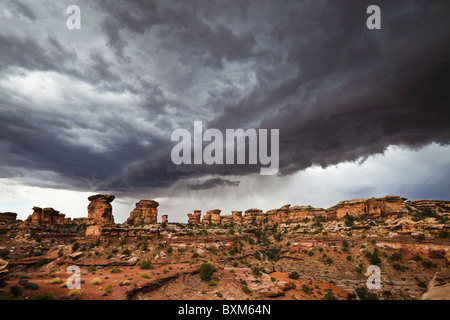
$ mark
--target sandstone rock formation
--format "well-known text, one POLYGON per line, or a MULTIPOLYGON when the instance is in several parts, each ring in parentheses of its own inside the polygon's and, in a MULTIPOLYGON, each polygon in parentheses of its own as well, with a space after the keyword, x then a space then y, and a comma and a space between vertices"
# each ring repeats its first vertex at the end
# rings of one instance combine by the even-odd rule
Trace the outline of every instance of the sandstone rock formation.
POLYGON ((112 212, 112 206, 110 203, 115 199, 114 195, 97 194, 89 197, 90 204, 88 206, 88 216, 86 232, 86 237, 97 237, 101 235, 101 231, 103 226, 109 226, 114 224, 114 218, 112 212))
POLYGON ((7 268, 8 266, 8 262, 2 259, 0 259, 0 288, 4 286, 6 278, 8 277, 9 271, 7 268))
POLYGON ((278 209, 274 209, 264 212, 260 209, 248 209, 243 216, 241 211, 233 211, 231 215, 226 215, 220 216, 220 210, 216 209, 207 212, 205 216, 201 220, 201 211, 195 211, 194 214, 188 214, 188 223, 200 223, 200 221, 204 224, 229 224, 234 223, 247 225, 258 224, 266 224, 270 225, 288 223, 286 224, 299 223, 308 220, 312 220, 320 216, 329 219, 343 219, 348 215, 355 218, 384 219, 395 218, 401 216, 408 215, 408 210, 418 210, 413 207, 414 203, 419 206, 433 206, 434 210, 441 208, 447 208, 448 201, 432 201, 431 204, 421 199, 419 202, 411 201, 408 207, 405 202, 408 199, 398 196, 388 196, 381 198, 358 199, 347 201, 341 201, 336 205, 326 209, 309 206, 292 206, 288 204, 278 209))
POLYGON ((109 225, 114 224, 114 218, 112 212, 112 206, 110 203, 115 199, 114 195, 97 194, 89 197, 90 204, 88 206, 88 223, 91 224, 109 225))
POLYGON ((435 274, 433 278, 428 285, 428 290, 422 295, 421 300, 450 300, 450 250, 447 250, 445 257, 445 266, 435 274))
POLYGON ((408 213, 405 202, 406 198, 402 198, 398 196, 389 196, 382 198, 358 199, 347 201, 342 201, 327 210, 327 217, 333 219, 343 219, 347 214, 355 218, 361 217, 374 219, 389 218, 408 213))
POLYGON ((127 220, 127 224, 131 225, 148 224, 156 224, 157 222, 158 209, 159 203, 153 200, 142 200, 136 203, 136 208, 130 213, 130 217, 127 220))
POLYGON ((201 222, 201 210, 196 210, 195 209, 194 214, 189 213, 188 216, 188 223, 195 224, 200 224, 201 222))
POLYGON ((221 219, 220 215, 221 211, 222 210, 216 209, 212 210, 208 210, 206 214, 202 220, 202 223, 205 224, 209 224, 220 225, 221 223, 221 219))
POLYGON ((9 212, 2 212, 4 213, 0 213, 0 221, 4 222, 8 222, 15 221, 17 217, 17 213, 9 212))
POLYGON ((51 208, 45 208, 43 209, 39 207, 33 207, 33 213, 27 218, 26 222, 36 225, 45 225, 50 226, 61 225, 71 219, 66 219, 64 214, 62 214, 58 211, 51 208))
POLYGON ((409 201, 406 203, 410 208, 417 209, 428 209, 435 213, 440 212, 449 212, 450 210, 450 201, 438 200, 412 200, 414 201, 409 201))

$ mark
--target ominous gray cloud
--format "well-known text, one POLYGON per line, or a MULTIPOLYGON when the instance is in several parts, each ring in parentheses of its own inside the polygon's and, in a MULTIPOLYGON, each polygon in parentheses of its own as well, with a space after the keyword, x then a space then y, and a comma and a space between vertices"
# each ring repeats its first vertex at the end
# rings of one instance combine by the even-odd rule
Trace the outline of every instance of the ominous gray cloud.
POLYGON ((217 166, 174 166, 171 161, 171 131, 180 127, 192 130, 193 120, 202 120, 208 128, 280 128, 280 173, 287 175, 317 165, 325 167, 343 162, 365 159, 371 155, 384 152, 388 146, 401 145, 417 148, 434 142, 445 146, 450 140, 449 78, 450 70, 450 7, 447 0, 355 1, 260 1, 23 1, 5 0, 0 5, 0 14, 3 26, 0 33, 0 177, 26 179, 29 172, 50 172, 55 174, 27 180, 29 184, 70 189, 127 193, 148 188, 168 188, 183 179, 199 179, 219 174, 224 178, 213 178, 197 184, 188 184, 188 190, 203 190, 220 186, 236 186, 236 182, 225 178, 259 172, 261 165, 217 166), (77 3, 82 9, 82 30, 69 31, 65 26, 67 6, 77 3), (366 28, 366 7, 375 3, 382 8, 382 29, 374 31, 366 28))
POLYGON ((237 186, 239 185, 239 181, 231 181, 219 178, 213 178, 201 183, 194 184, 192 185, 188 185, 188 188, 192 190, 205 190, 214 188, 218 186, 237 186))

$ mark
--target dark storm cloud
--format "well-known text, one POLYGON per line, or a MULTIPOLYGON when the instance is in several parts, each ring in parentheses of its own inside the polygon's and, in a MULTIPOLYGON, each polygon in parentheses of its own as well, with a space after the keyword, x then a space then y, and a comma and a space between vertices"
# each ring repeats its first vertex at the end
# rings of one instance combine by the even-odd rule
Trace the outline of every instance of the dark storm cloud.
MULTIPOLYGON (((208 175, 243 175, 260 171, 260 166, 174 166, 170 159, 172 129, 183 127, 190 129, 194 120, 203 120, 206 127, 215 128, 280 128, 280 172, 285 175, 316 165, 326 166, 346 161, 360 160, 385 150, 388 146, 400 144, 415 148, 434 142, 447 145, 450 140, 449 82, 450 66, 450 7, 446 1, 304 1, 113 1, 79 2, 90 34, 76 31, 80 39, 73 40, 69 31, 61 30, 61 23, 47 18, 37 3, 16 2, 9 7, 45 30, 32 35, 33 26, 23 20, 9 32, 0 30, 0 64, 2 68, 0 102, 0 173, 3 178, 25 174, 21 170, 38 170, 55 172, 60 176, 58 186, 73 189, 89 188, 124 192, 138 188, 165 188, 184 178, 201 178, 208 175), (35 72, 53 73, 90 85, 90 90, 81 89, 75 112, 64 104, 51 100, 40 106, 30 97, 22 97, 21 87, 15 93, 8 86, 12 76, 35 72), (382 30, 371 31, 366 28, 366 7, 377 3, 382 9, 382 30), (122 99, 124 95, 132 97, 124 107, 91 97, 92 92, 122 99)), ((198 190, 224 186, 235 186, 235 182, 220 178, 214 178, 188 188, 198 190)), ((64 4, 56 12, 65 12, 64 4)), ((46 177, 42 177, 42 185, 46 185, 46 177)))
POLYGON ((188 185, 188 188, 192 190, 204 190, 211 189, 218 186, 237 186, 239 185, 239 181, 231 181, 219 178, 214 178, 212 179, 208 179, 207 181, 193 185, 188 185))

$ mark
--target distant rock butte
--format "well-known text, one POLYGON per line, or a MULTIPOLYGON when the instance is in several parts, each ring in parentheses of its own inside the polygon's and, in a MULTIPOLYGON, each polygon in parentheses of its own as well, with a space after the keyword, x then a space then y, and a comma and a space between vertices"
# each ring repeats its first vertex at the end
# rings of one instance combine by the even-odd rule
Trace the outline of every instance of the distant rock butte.
POLYGON ((111 202, 115 199, 114 195, 99 194, 88 197, 90 203, 88 206, 88 218, 86 232, 86 237, 96 237, 102 235, 102 226, 110 226, 114 225, 114 218, 112 212, 112 207, 111 202))
POLYGON ((131 225, 148 224, 157 224, 158 209, 159 203, 153 200, 141 200, 136 203, 136 207, 132 212, 131 210, 130 216, 127 220, 127 224, 131 225))
POLYGON ((11 221, 15 221, 17 217, 17 213, 9 212, 2 212, 4 213, 0 213, 0 221, 10 222, 11 221))
POLYGON ((188 223, 196 224, 196 223, 211 224, 229 224, 233 223, 248 224, 284 224, 299 223, 307 219, 311 220, 317 217, 321 216, 327 219, 336 220, 343 219, 347 217, 377 219, 388 219, 405 215, 412 211, 422 210, 426 208, 434 212, 450 210, 450 201, 436 200, 420 200, 404 202, 408 199, 398 196, 388 196, 380 198, 370 198, 342 201, 335 205, 327 209, 319 208, 315 208, 311 206, 292 206, 288 204, 278 209, 274 209, 264 212, 260 209, 248 209, 243 216, 241 211, 233 211, 231 215, 220 215, 221 211, 217 209, 208 211, 205 216, 201 220, 201 211, 194 211, 194 214, 188 213, 188 223))
POLYGON ((52 208, 48 208, 32 207, 33 213, 25 221, 34 225, 43 226, 51 226, 62 225, 71 220, 70 218, 65 218, 65 214, 63 214, 58 211, 52 208))

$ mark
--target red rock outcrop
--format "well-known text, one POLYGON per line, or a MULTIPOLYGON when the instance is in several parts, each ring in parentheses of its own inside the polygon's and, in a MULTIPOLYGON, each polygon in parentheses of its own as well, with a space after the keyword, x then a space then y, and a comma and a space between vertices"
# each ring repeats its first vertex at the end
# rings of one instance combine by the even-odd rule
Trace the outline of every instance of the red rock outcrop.
POLYGON ((162 215, 162 222, 163 224, 167 224, 168 222, 168 215, 162 215))
POLYGON ((5 282, 6 278, 7 279, 9 272, 10 271, 6 268, 8 267, 8 263, 6 260, 0 259, 0 288, 4 286, 5 282))
POLYGON ((102 226, 110 226, 114 224, 114 218, 112 212, 112 207, 111 202, 115 199, 114 195, 97 194, 89 197, 90 204, 88 206, 88 213, 87 226, 85 236, 88 237, 99 237, 102 233, 102 226))
POLYGON ((130 217, 127 220, 127 224, 131 225, 146 224, 156 224, 157 222, 158 209, 159 203, 153 200, 141 200, 136 203, 136 208, 130 213, 130 217))
POLYGON ((4 213, 0 213, 0 221, 5 222, 10 222, 15 221, 17 217, 17 213, 9 212, 2 212, 4 213))
POLYGON ((188 216, 188 223, 195 224, 200 224, 201 222, 201 210, 196 210, 195 209, 194 214, 189 213, 188 216))
POLYGON ((222 210, 216 209, 212 210, 208 210, 206 214, 202 220, 202 223, 205 224, 211 224, 220 225, 221 223, 221 219, 220 215, 221 211, 222 210))
MULTIPOLYGON (((264 212, 260 209, 248 209, 243 216, 241 211, 233 211, 231 215, 220 216, 220 209, 208 211, 201 221, 203 224, 228 224, 235 223, 247 225, 256 224, 268 224, 270 225, 288 223, 287 224, 304 222, 305 219, 312 220, 317 217, 322 216, 328 219, 344 219, 347 214, 356 218, 383 219, 394 218, 408 214, 408 209, 405 203, 407 199, 399 196, 388 196, 381 198, 358 199, 347 201, 342 201, 328 209, 319 208, 315 208, 311 206, 292 206, 288 204, 278 209, 274 209, 264 212)), ((201 211, 195 211, 194 215, 188 214, 188 223, 200 223, 201 211)), ((449 201, 437 201, 432 201, 433 208, 440 208, 443 210, 450 211, 447 207, 449 201)), ((431 206, 429 202, 421 200, 419 202, 411 201, 411 205, 426 206, 431 206)))
POLYGON ((411 208, 420 210, 424 209, 428 209, 435 213, 442 212, 449 212, 450 210, 450 201, 438 200, 413 200, 411 201, 407 201, 406 204, 411 208))
POLYGON ((51 208, 45 208, 43 209, 39 207, 33 207, 33 213, 25 220, 29 223, 36 225, 43 225, 52 226, 61 225, 65 223, 71 219, 66 219, 64 214, 62 214, 58 211, 51 208))
POLYGON ((397 196, 386 196, 388 197, 380 198, 358 199, 347 201, 342 201, 327 210, 327 218, 334 219, 343 219, 347 214, 355 218, 362 217, 375 219, 396 217, 398 215, 403 215, 408 213, 405 202, 408 199, 397 196))
POLYGON ((88 206, 88 224, 110 225, 114 224, 114 218, 112 212, 112 207, 111 202, 115 199, 114 195, 99 194, 88 197, 90 203, 88 206))

